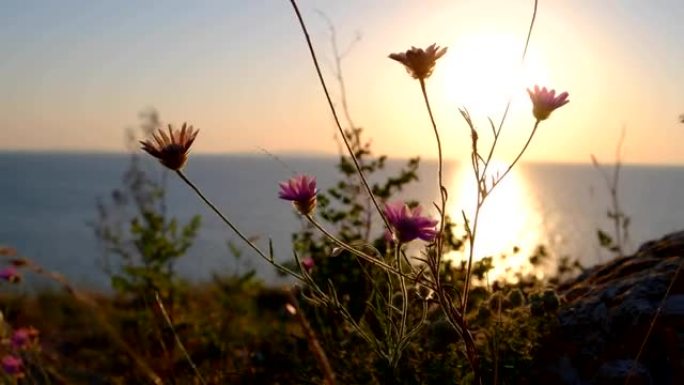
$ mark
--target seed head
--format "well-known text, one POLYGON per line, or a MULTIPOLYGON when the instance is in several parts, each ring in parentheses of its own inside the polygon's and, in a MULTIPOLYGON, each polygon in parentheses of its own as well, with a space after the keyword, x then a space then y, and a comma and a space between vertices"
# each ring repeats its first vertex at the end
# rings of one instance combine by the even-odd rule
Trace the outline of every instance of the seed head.
POLYGON ((160 161, 163 165, 172 170, 176 171, 181 169, 187 161, 189 150, 198 133, 198 130, 194 130, 192 126, 188 126, 185 122, 180 130, 173 129, 171 125, 168 125, 168 135, 163 129, 158 129, 153 135, 153 140, 141 141, 142 149, 160 161))
POLYGON ((447 47, 441 48, 434 43, 425 49, 422 49, 414 47, 404 52, 398 53, 392 53, 388 57, 403 64, 410 75, 414 78, 419 80, 423 80, 429 77, 432 73, 437 60, 445 54, 447 50, 447 47))

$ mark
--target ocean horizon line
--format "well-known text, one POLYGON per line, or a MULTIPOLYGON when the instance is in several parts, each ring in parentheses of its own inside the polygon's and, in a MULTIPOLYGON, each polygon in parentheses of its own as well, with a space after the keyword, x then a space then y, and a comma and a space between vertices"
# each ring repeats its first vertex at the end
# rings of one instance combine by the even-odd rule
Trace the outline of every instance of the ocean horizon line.
MULTIPOLYGON (((256 151, 254 152, 198 152, 192 153, 191 157, 205 159, 228 158, 241 158, 245 159, 264 158, 280 158, 306 160, 311 159, 324 159, 329 160, 338 158, 340 154, 327 153, 295 152, 266 152, 256 151)), ((49 150, 27 149, 0 149, 0 156, 8 155, 15 156, 93 156, 116 157, 127 157, 133 155, 133 152, 124 150, 118 151, 76 150, 54 149, 49 150)), ((585 162, 576 161, 532 160, 527 161, 522 159, 519 164, 527 166, 594 166, 590 159, 585 162)), ((668 168, 684 168, 684 163, 663 163, 633 162, 622 160, 621 167, 668 168)), ((395 157, 387 156, 388 161, 405 161, 414 157, 399 156, 395 157)), ((444 163, 455 165, 466 162, 460 160, 447 158, 444 163)), ((421 162, 437 162, 437 157, 420 157, 421 162)), ((601 166, 611 166, 616 164, 612 161, 602 161, 601 166)), ((141 151, 139 155, 145 155, 141 151)))

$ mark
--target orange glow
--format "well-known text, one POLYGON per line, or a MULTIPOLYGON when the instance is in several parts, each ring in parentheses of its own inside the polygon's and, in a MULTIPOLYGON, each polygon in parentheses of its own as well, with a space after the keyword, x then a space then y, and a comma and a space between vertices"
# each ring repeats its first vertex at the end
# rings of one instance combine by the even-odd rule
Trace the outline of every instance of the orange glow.
MULTIPOLYGON (((446 159, 462 160, 468 149, 467 131, 456 109, 467 107, 481 131, 489 131, 487 116, 498 122, 509 98, 513 98, 500 154, 508 158, 533 124, 530 101, 524 90, 536 84, 569 93, 571 102, 546 123, 523 161, 589 162, 589 154, 610 159, 618 132, 626 126, 625 160, 629 163, 684 163, 684 154, 676 144, 684 141, 684 131, 677 117, 683 112, 684 88, 681 7, 662 5, 645 6, 639 2, 618 7, 611 2, 540 2, 525 63, 520 64, 534 3, 498 0, 451 2, 389 2, 384 6, 369 6, 367 2, 353 0, 329 3, 321 9, 336 26, 348 104, 352 118, 372 141, 374 152, 394 157, 437 157, 418 83, 386 55, 414 47, 425 48, 433 43, 449 49, 436 65, 426 85, 444 143, 446 159), (358 32, 363 39, 351 45, 358 32)), ((167 18, 139 17, 141 10, 132 5, 111 12, 117 18, 80 18, 81 9, 65 10, 66 19, 47 19, 36 30, 30 1, 0 14, 4 21, 0 45, 23 48, 4 60, 0 80, 4 90, 0 102, 0 143, 3 150, 123 151, 123 128, 135 125, 137 112, 150 106, 158 109, 165 123, 189 122, 202 130, 202 137, 193 147, 193 153, 252 152, 264 147, 273 153, 336 154, 335 127, 300 31, 286 4, 265 7, 263 2, 219 3, 188 13, 169 8, 167 18), (82 31, 96 28, 111 32, 90 34, 84 41, 82 31), (63 98, 66 89, 74 97, 63 98)), ((328 27, 315 12, 317 1, 302 1, 302 10, 336 106, 341 107, 328 27)), ((92 2, 85 10, 113 6, 92 2)))
MULTIPOLYGON (((540 231, 542 218, 528 197, 529 193, 523 177, 515 169, 501 182, 487 199, 480 212, 479 223, 476 236, 474 257, 476 261, 488 256, 494 257, 494 267, 489 274, 489 281, 501 278, 514 281, 516 272, 532 273, 533 271, 528 259, 542 239, 540 231), (513 248, 518 247, 520 252, 513 254, 513 248), (502 253, 506 255, 506 259, 499 259, 502 253)), ((453 199, 446 209, 452 218, 462 218, 461 210, 465 211, 471 225, 474 217, 477 191, 472 169, 465 167, 458 172, 450 189, 453 199)), ((502 174, 508 166, 501 162, 493 162, 491 166, 491 175, 502 174)), ((462 255, 457 254, 450 256, 457 260, 465 259, 469 255, 467 246, 462 255)), ((534 273, 541 277, 544 273, 536 270, 534 273)))
POLYGON ((450 45, 451 55, 444 58, 440 71, 444 71, 443 92, 448 101, 457 105, 466 107, 473 115, 491 116, 499 113, 509 98, 513 97, 513 103, 528 102, 525 89, 535 84, 548 84, 549 76, 543 58, 530 50, 523 65, 521 61, 523 43, 520 36, 501 33, 471 33, 460 37, 450 45))

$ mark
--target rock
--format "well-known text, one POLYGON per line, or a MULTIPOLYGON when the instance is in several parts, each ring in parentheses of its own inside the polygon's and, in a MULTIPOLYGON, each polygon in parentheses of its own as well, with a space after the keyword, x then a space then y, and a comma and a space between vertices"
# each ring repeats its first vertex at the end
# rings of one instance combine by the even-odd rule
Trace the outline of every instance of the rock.
POLYGON ((680 271, 684 262, 684 230, 643 244, 634 255, 619 257, 587 270, 578 277, 558 286, 557 291, 563 302, 557 314, 557 325, 543 342, 537 357, 535 370, 541 379, 552 379, 556 385, 590 384, 595 385, 680 385, 684 383, 684 271, 680 271))

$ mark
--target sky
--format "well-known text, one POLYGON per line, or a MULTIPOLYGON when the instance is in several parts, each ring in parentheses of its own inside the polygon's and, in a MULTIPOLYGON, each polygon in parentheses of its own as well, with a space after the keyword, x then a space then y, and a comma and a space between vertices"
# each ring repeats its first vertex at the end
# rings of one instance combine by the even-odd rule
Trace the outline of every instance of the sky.
MULTIPOLYGON (((478 126, 483 143, 489 138, 488 116, 499 122, 508 99, 513 103, 501 136, 500 159, 510 159, 524 142, 534 123, 526 88, 537 84, 570 93, 570 101, 542 124, 524 160, 551 162, 588 162, 592 153, 601 161, 612 162, 622 129, 626 134, 621 156, 625 163, 684 164, 684 125, 677 119, 684 110, 684 4, 682 0, 540 0, 527 56, 521 64, 521 56, 534 2, 518 0, 453 0, 449 1, 369 0, 326 1, 300 0, 300 6, 338 108, 340 103, 328 20, 334 25, 339 49, 347 52, 341 62, 351 117, 372 142, 374 151, 396 157, 436 157, 435 141, 418 83, 387 54, 434 43, 449 48, 426 83, 448 160, 468 160, 470 134, 458 111, 467 107, 478 126)), ((139 112, 153 106, 165 122, 177 125, 187 121, 200 130, 193 153, 260 153, 337 154, 339 147, 335 138, 336 130, 289 0, 199 1, 57 1, 3 0, 0 23, 0 150, 114 152, 125 151, 125 129, 137 125, 139 112)))

